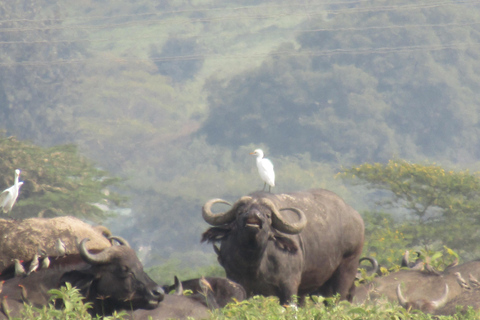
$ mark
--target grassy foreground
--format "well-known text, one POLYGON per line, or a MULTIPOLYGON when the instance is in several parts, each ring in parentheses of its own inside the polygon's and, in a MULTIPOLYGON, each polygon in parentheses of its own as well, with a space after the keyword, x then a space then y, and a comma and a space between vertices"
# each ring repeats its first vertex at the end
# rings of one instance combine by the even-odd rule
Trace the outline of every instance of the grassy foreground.
MULTIPOLYGON (((353 305, 345 301, 339 301, 335 298, 312 297, 312 301, 308 299, 305 307, 287 306, 283 307, 279 305, 277 298, 256 296, 246 301, 231 303, 224 308, 212 312, 210 319, 225 319, 252 320, 261 319, 274 320, 325 319, 359 320, 388 319, 397 320, 404 319, 420 320, 427 319, 463 319, 467 320, 480 319, 480 313, 469 309, 466 314, 457 314, 453 316, 435 316, 415 311, 408 312, 396 303, 381 302, 376 305, 353 305)), ((122 319, 126 312, 119 312, 109 317, 91 317, 88 313, 89 303, 82 303, 82 297, 77 289, 68 285, 58 290, 54 289, 50 291, 52 303, 40 309, 27 304, 25 304, 22 318, 12 318, 16 319, 25 319, 46 320, 53 319, 78 320, 105 319, 109 320, 122 319), (65 308, 61 309, 55 309, 53 302, 56 298, 63 300, 65 308)))

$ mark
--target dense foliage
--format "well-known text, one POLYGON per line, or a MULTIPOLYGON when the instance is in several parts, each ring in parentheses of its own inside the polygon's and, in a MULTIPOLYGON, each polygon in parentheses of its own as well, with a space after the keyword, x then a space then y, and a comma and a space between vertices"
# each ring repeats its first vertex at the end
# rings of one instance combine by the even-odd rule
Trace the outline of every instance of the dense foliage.
MULTIPOLYGON (((121 180, 113 177, 107 172, 97 168, 88 160, 78 154, 77 148, 73 145, 60 145, 48 148, 43 148, 24 141, 19 141, 13 137, 5 137, 0 135, 0 172, 4 173, 0 178, 0 191, 13 185, 15 168, 21 169, 20 180, 24 182, 20 190, 20 194, 14 207, 10 214, 16 218, 41 217, 49 217, 71 215, 91 220, 100 221, 107 217, 110 211, 125 202, 125 198, 112 190, 121 180)), ((2 211, 0 215, 4 215, 2 211)))
POLYGON ((333 5, 325 10, 325 18, 306 19, 295 41, 287 42, 278 47, 259 67, 236 75, 227 82, 219 81, 211 83, 209 101, 211 112, 202 129, 210 143, 236 147, 249 143, 266 143, 275 153, 284 154, 309 152, 315 160, 333 162, 340 157, 355 162, 386 161, 394 155, 411 159, 424 156, 459 161, 478 157, 479 151, 476 141, 478 134, 478 75, 469 67, 478 66, 478 46, 459 46, 466 43, 479 43, 479 32, 471 23, 479 20, 478 7, 448 2, 444 4, 425 2, 413 8, 414 1, 378 1, 354 2, 349 8, 333 5))
POLYGON ((388 193, 385 197, 379 198, 377 203, 382 209, 395 212, 395 209, 403 209, 407 214, 400 215, 404 220, 401 230, 409 240, 406 244, 410 246, 418 246, 438 244, 445 245, 461 252, 471 258, 480 255, 476 244, 480 239, 477 231, 480 226, 480 177, 465 170, 447 170, 436 164, 417 164, 402 160, 391 160, 386 164, 375 163, 371 164, 367 163, 344 170, 342 176, 357 184, 365 184, 370 188, 376 190, 383 190, 388 193))

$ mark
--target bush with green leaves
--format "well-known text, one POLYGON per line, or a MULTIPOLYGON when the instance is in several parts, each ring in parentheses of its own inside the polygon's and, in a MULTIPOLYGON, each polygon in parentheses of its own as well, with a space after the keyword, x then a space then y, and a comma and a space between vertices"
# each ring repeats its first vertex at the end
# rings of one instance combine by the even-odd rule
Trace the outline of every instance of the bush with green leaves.
MULTIPOLYGON (((213 311, 211 319, 220 320, 228 319, 247 320, 259 319, 282 320, 297 320, 301 319, 310 320, 328 320, 332 319, 359 320, 394 319, 396 320, 405 319, 417 320, 432 319, 434 316, 415 311, 409 312, 396 303, 383 302, 375 305, 353 305, 346 301, 339 301, 338 296, 330 298, 326 298, 318 296, 312 296, 312 299, 307 299, 305 306, 299 307, 294 305, 286 306, 280 306, 277 298, 269 297, 256 296, 246 301, 230 303, 225 308, 213 311)), ((469 309, 468 315, 462 315, 461 319, 477 319, 478 314, 469 309)), ((460 319, 459 317, 452 317, 442 316, 434 319, 460 319)))
MULTIPOLYGON (((434 316, 416 311, 409 312, 396 303, 381 301, 375 305, 369 304, 353 305, 345 301, 340 301, 338 296, 328 298, 314 296, 306 300, 305 306, 298 307, 294 304, 281 306, 276 297, 255 296, 245 301, 236 301, 229 304, 224 308, 212 311, 209 319, 216 320, 234 319, 239 320, 267 319, 272 320, 320 320, 341 319, 348 320, 401 319, 420 320, 435 319, 456 320, 460 319, 467 320, 479 319, 480 313, 469 308, 466 313, 449 316, 434 316)), ((21 318, 12 318, 12 320, 28 319, 43 320, 97 320, 101 319, 108 320, 121 320, 129 317, 125 311, 116 311, 110 316, 91 316, 88 311, 91 307, 91 303, 84 303, 79 290, 67 283, 65 287, 50 290, 50 303, 42 308, 37 308, 25 303, 21 318)))
POLYGON ((478 215, 480 208, 480 176, 467 170, 460 171, 451 169, 446 169, 435 163, 428 163, 420 164, 398 159, 394 159, 385 164, 377 163, 367 163, 342 170, 341 176, 354 184, 367 186, 377 194, 377 205, 384 211, 396 213, 397 221, 401 221, 401 230, 410 247, 436 246, 441 248, 444 244, 458 252, 462 256, 468 258, 477 257, 480 253, 476 244, 480 239, 480 235, 477 231, 480 226, 478 215))
POLYGON ((60 145, 48 148, 43 148, 26 141, 19 141, 14 137, 3 137, 0 131, 0 191, 13 184, 14 169, 22 169, 20 178, 24 183, 20 190, 19 196, 11 214, 18 218, 39 217, 43 216, 48 217, 70 215, 100 221, 109 215, 108 209, 112 209, 125 203, 126 198, 111 190, 112 187, 118 186, 120 179, 112 176, 107 172, 98 168, 90 161, 78 154, 77 148, 74 144, 60 145))
POLYGON ((76 287, 72 287, 70 283, 66 283, 66 286, 64 286, 59 289, 52 289, 48 291, 51 295, 49 304, 41 308, 35 307, 28 303, 24 303, 24 308, 21 319, 49 320, 53 319, 62 320, 90 320, 94 319, 115 320, 122 320, 127 313, 125 311, 115 312, 110 316, 101 317, 101 316, 92 317, 88 311, 91 307, 91 302, 83 303, 83 297, 80 292, 76 287), (59 304, 63 307, 58 308, 59 304))

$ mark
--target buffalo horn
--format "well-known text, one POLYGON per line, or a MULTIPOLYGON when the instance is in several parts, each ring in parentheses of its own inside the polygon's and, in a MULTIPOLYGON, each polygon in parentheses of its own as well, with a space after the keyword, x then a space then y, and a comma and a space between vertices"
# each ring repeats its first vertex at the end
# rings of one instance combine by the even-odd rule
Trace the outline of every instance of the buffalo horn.
POLYGON ((284 233, 291 234, 297 234, 301 232, 305 227, 307 223, 307 219, 304 213, 300 209, 291 207, 286 208, 282 208, 278 210, 272 201, 263 197, 259 202, 271 209, 273 214, 272 219, 272 226, 279 231, 284 233), (285 220, 280 211, 285 211, 288 210, 295 212, 299 217, 299 221, 294 223, 290 223, 285 220))
POLYGON ((91 239, 86 238, 82 240, 78 246, 78 249, 82 259, 91 264, 103 264, 107 263, 111 261, 111 259, 115 253, 115 247, 105 248, 103 251, 96 254, 91 254, 87 249, 85 243, 91 239))
POLYGON ((244 196, 234 204, 234 206, 229 210, 221 213, 215 214, 212 213, 211 208, 214 204, 218 203, 222 203, 227 204, 231 206, 230 202, 220 199, 212 199, 207 202, 202 208, 202 216, 206 222, 211 225, 216 226, 223 225, 229 223, 235 219, 236 213, 236 208, 241 204, 252 199, 250 198, 252 197, 244 196))
POLYGON ((443 295, 437 300, 435 300, 431 301, 431 304, 436 308, 438 308, 444 305, 448 300, 449 288, 448 284, 445 284, 445 291, 443 295))
POLYGON ((372 275, 377 273, 379 270, 379 266, 377 260, 371 257, 363 257, 359 260, 359 264, 360 263, 365 260, 370 262, 372 265, 372 271, 371 273, 372 275))
POLYGON ((125 246, 130 248, 130 246, 128 242, 123 238, 119 236, 110 236, 108 238, 112 245, 113 247, 113 241, 117 241, 120 245, 125 246))
POLYGON ((177 276, 174 276, 174 283, 175 291, 174 295, 183 295, 183 286, 181 282, 179 280, 177 276))
POLYGON ((401 284, 398 284, 396 291, 398 300, 400 305, 405 308, 407 308, 407 301, 403 295, 401 291, 401 284))

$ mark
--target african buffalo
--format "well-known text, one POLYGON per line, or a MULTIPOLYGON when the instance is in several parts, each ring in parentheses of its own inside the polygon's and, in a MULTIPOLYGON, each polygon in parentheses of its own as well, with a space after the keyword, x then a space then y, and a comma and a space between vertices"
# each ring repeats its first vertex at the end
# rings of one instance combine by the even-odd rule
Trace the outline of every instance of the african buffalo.
MULTIPOLYGON (((47 290, 54 288, 58 288, 68 282, 79 289, 87 302, 91 302, 93 307, 91 310, 92 314, 108 315, 117 309, 156 308, 164 296, 163 291, 145 272, 133 249, 125 245, 109 247, 98 253, 94 254, 87 250, 86 243, 89 239, 83 239, 78 246, 79 254, 86 264, 80 267, 75 264, 69 265, 62 269, 54 268, 42 269, 25 277, 18 277, 5 281, 2 292, 0 294, 0 299, 6 296, 7 303, 10 307, 26 299, 22 295, 21 285, 25 288, 26 298, 34 306, 46 305, 49 297, 47 290)), ((11 313, 15 314, 20 311, 12 308, 11 313)))
POLYGON ((374 276, 372 275, 382 276, 382 271, 381 273, 380 267, 376 259, 371 257, 362 257, 359 261, 359 266, 356 277, 357 280, 362 280, 362 271, 360 270, 363 270, 367 276, 374 276), (371 265, 372 266, 368 266, 362 265, 363 260, 364 261, 368 261, 371 265))
MULTIPOLYGON (((439 314, 451 314, 455 313, 455 304, 468 305, 479 295, 467 294, 458 282, 455 273, 460 272, 467 280, 471 276, 478 279, 480 278, 480 261, 472 261, 460 265, 447 268, 444 272, 431 272, 427 269, 423 270, 401 270, 379 278, 375 278, 372 282, 360 285, 356 291, 354 302, 361 303, 368 301, 376 301, 379 297, 384 297, 391 301, 399 301, 402 305, 423 310, 427 312, 439 314), (399 296, 398 285, 401 285, 400 293, 402 297, 399 296)), ((478 303, 471 306, 477 307, 478 303)))
POLYGON ((398 284, 396 291, 399 304, 403 307, 408 310, 419 310, 426 313, 432 313, 438 308, 443 306, 447 303, 448 299, 449 288, 448 284, 445 284, 445 290, 443 294, 439 297, 437 299, 433 300, 427 298, 423 298, 414 300, 408 299, 403 296, 401 289, 401 284, 398 284))
POLYGON ((460 313, 465 313, 468 307, 471 307, 478 312, 480 309, 480 290, 476 290, 467 290, 462 292, 458 295, 439 308, 437 308, 434 312, 435 315, 453 315, 457 313, 459 308, 460 313))
POLYGON ((170 319, 205 319, 211 317, 210 309, 205 304, 200 297, 195 297, 175 295, 165 295, 164 299, 157 308, 149 310, 139 309, 128 312, 129 316, 124 317, 124 319, 139 320, 146 320, 153 319, 157 320, 170 319))
POLYGON ((438 298, 439 294, 445 291, 445 284, 448 284, 449 288, 448 299, 452 298, 461 292, 461 289, 453 276, 443 275, 439 275, 418 270, 399 270, 401 271, 391 273, 385 276, 376 278, 371 282, 357 287, 354 302, 358 303, 362 303, 366 301, 374 301, 383 296, 390 301, 398 301, 397 290, 398 285, 401 284, 403 295, 407 297, 410 301, 414 301, 424 299, 434 300, 438 298))
POLYGON ((130 319, 141 320, 154 319, 158 320, 165 319, 200 319, 208 318, 210 314, 209 310, 217 309, 224 306, 234 298, 244 299, 246 295, 245 292, 241 286, 224 278, 212 277, 204 277, 197 279, 193 279, 181 282, 175 276, 175 283, 170 286, 163 286, 166 292, 174 291, 174 294, 169 295, 165 295, 164 299, 160 305, 155 309, 149 310, 138 309, 129 313, 130 319), (184 289, 193 291, 189 295, 183 296, 184 289))
POLYGON ((242 285, 249 296, 258 294, 278 296, 282 305, 290 302, 292 295, 299 295, 301 304, 306 294, 317 291, 324 296, 330 296, 339 293, 342 299, 352 300, 355 288, 354 282, 364 239, 364 224, 360 215, 333 192, 321 188, 297 193, 277 194, 262 192, 255 192, 238 200, 231 209, 223 213, 213 214, 211 210, 212 205, 218 203, 229 203, 220 199, 209 200, 202 208, 204 221, 214 226, 203 233, 201 242, 220 242, 221 246, 218 253, 218 261, 224 268, 228 278, 242 285))
MULTIPOLYGON (((66 254, 77 253, 76 238, 81 239, 88 238, 92 240, 87 245, 89 250, 95 249, 100 250, 112 246, 107 238, 111 233, 105 226, 97 226, 93 227, 77 218, 69 216, 53 218, 32 218, 21 220, 10 220, 0 219, 0 233, 2 236, 0 243, 0 272, 4 275, 9 273, 7 269, 13 270, 13 259, 28 261, 32 259, 39 249, 43 249, 49 257, 53 257, 58 256, 55 246, 57 239, 61 239, 66 246, 66 254)), ((3 276, 2 279, 5 280, 9 278, 3 276)))
MULTIPOLYGON (((214 298, 218 307, 223 308, 229 303, 235 301, 241 302, 247 298, 245 290, 242 286, 226 278, 218 277, 205 277, 204 279, 208 282, 210 286, 213 293, 214 298)), ((166 293, 176 290, 178 285, 182 286, 182 290, 191 290, 193 294, 203 293, 204 289, 200 284, 201 279, 197 278, 198 279, 192 279, 180 282, 179 284, 175 284, 168 286, 164 286, 163 288, 166 293)))

